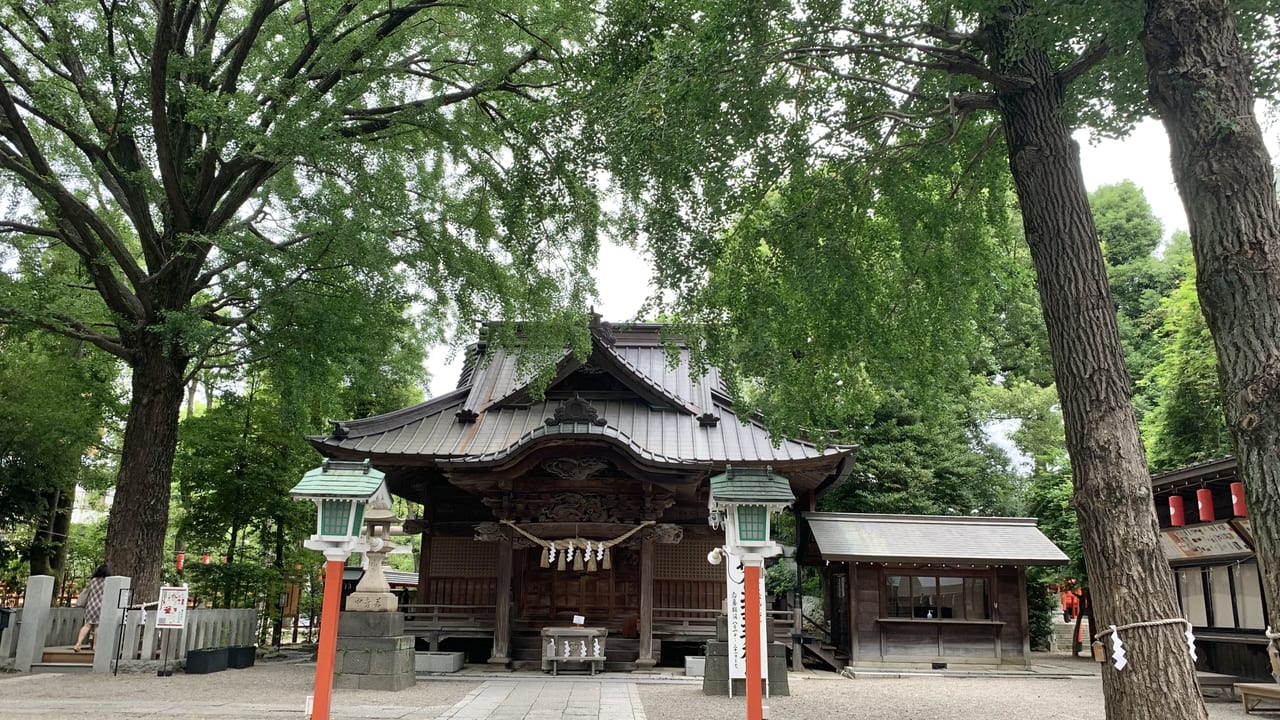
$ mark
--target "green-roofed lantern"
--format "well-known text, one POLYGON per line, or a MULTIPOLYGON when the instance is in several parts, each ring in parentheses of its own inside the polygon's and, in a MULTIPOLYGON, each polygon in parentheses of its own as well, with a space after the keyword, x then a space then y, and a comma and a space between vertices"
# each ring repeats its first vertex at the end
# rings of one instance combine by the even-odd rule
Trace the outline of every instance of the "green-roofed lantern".
POLYGON ((726 472, 710 478, 709 520, 713 529, 725 525, 727 543, 733 548, 765 556, 776 555, 779 549, 771 539, 771 514, 793 504, 795 497, 786 478, 774 473, 771 468, 736 468, 726 465, 726 472))
POLYGON ((304 544, 310 549, 322 551, 328 550, 350 552, 359 542, 366 507, 390 509, 391 499, 385 484, 385 474, 371 467, 370 461, 345 461, 325 460, 321 466, 308 471, 289 494, 296 499, 306 499, 315 502, 317 509, 317 532, 304 544))

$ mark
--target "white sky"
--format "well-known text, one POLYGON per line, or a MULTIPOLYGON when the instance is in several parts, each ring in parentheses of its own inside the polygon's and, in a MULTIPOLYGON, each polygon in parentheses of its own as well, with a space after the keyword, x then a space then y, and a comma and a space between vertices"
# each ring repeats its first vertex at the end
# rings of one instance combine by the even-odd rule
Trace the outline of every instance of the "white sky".
MULTIPOLYGON (((1078 133, 1084 178, 1088 191, 1129 178, 1143 190, 1154 212, 1163 221, 1166 237, 1175 230, 1188 228, 1185 216, 1172 176, 1167 139, 1161 124, 1153 119, 1141 122, 1129 137, 1121 140, 1104 140, 1091 145, 1085 132, 1078 133)), ((599 295, 596 309, 607 321, 631 320, 648 294, 652 267, 648 260, 635 251, 610 243, 602 246, 597 263, 596 277, 599 295)), ((432 376, 429 389, 431 397, 451 390, 457 382, 460 357, 450 358, 447 348, 435 348, 430 351, 428 368, 432 376)), ((1263 128, 1273 160, 1280 145, 1280 132, 1273 126, 1263 128)))

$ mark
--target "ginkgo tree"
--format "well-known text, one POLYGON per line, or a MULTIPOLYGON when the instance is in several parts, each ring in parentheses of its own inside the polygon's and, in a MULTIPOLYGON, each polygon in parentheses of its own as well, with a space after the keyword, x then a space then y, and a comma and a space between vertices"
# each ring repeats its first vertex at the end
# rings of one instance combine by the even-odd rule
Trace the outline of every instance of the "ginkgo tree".
MULTIPOLYGON (((371 324, 396 322, 405 303, 391 301, 404 292, 433 337, 449 322, 492 316, 543 319, 540 328, 564 328, 585 303, 595 248, 596 203, 567 156, 542 128, 557 115, 541 98, 558 78, 562 54, 577 45, 592 20, 585 6, 413 0, 195 0, 27 2, 0 1, 0 171, 7 201, 0 223, 0 254, 8 257, 59 245, 77 256, 79 279, 70 287, 93 304, 46 302, 12 282, 0 296, 0 322, 25 324, 83 341, 123 361, 131 375, 128 413, 107 540, 107 564, 132 578, 137 598, 145 599, 157 591, 183 385, 203 369, 257 362, 292 348, 271 338, 303 322, 330 335, 358 336, 371 324)), ((325 364, 323 344, 307 360, 325 364)))

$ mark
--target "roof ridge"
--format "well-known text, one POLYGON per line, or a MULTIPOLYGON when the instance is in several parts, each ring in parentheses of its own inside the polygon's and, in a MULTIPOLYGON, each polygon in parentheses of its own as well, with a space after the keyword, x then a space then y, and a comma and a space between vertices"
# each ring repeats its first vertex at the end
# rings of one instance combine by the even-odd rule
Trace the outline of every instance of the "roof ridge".
POLYGON ((408 407, 364 418, 339 421, 328 421, 335 426, 328 437, 357 437, 408 424, 402 419, 426 417, 433 414, 432 410, 448 408, 459 399, 464 400, 469 388, 458 388, 408 407))
POLYGON ((1006 524, 1011 525, 1038 525, 1038 518, 1032 517, 970 516, 966 515, 927 515, 872 513, 856 513, 808 511, 801 514, 806 518, 823 519, 827 520, 895 522, 900 523, 962 524, 966 523, 978 525, 1006 524))
MULTIPOLYGON (((626 358, 623 354, 615 350, 614 346, 607 343, 593 334, 593 349, 598 348, 603 349, 616 361, 660 395, 668 399, 678 407, 694 415, 698 414, 699 408, 691 403, 691 399, 685 399, 669 391, 666 387, 626 358)), ((691 371, 689 375, 692 386, 694 378, 691 371)), ((704 411, 708 411, 712 408, 705 408, 704 411)))
POLYGON ((450 462, 470 463, 489 462, 509 457, 519 448, 541 437, 557 435, 581 435, 596 436, 615 440, 632 449, 636 455, 647 460, 675 464, 689 464, 686 460, 672 457, 646 449, 634 440, 629 434, 613 425, 609 424, 598 426, 582 420, 564 421, 557 426, 539 425, 527 431, 514 441, 501 449, 457 459, 450 462), (564 431, 564 426, 570 426, 575 428, 580 425, 586 427, 586 432, 564 431))

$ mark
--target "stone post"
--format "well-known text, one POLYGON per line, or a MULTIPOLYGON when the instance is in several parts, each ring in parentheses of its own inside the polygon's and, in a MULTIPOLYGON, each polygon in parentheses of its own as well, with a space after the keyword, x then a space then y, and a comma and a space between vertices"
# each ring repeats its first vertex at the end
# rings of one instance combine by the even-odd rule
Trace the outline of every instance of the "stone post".
MULTIPOLYGON (((30 576, 27 585, 15 659, 15 669, 21 672, 29 672, 33 663, 38 662, 42 659, 49 620, 50 609, 54 587, 54 577, 45 575, 30 576)), ((12 628, 6 632, 13 632, 12 628)))
POLYGON ((113 662, 117 654, 119 638, 119 629, 124 619, 124 609, 118 606, 132 604, 130 596, 131 578, 124 576, 110 576, 105 578, 99 624, 95 632, 93 673, 109 673, 113 662))

